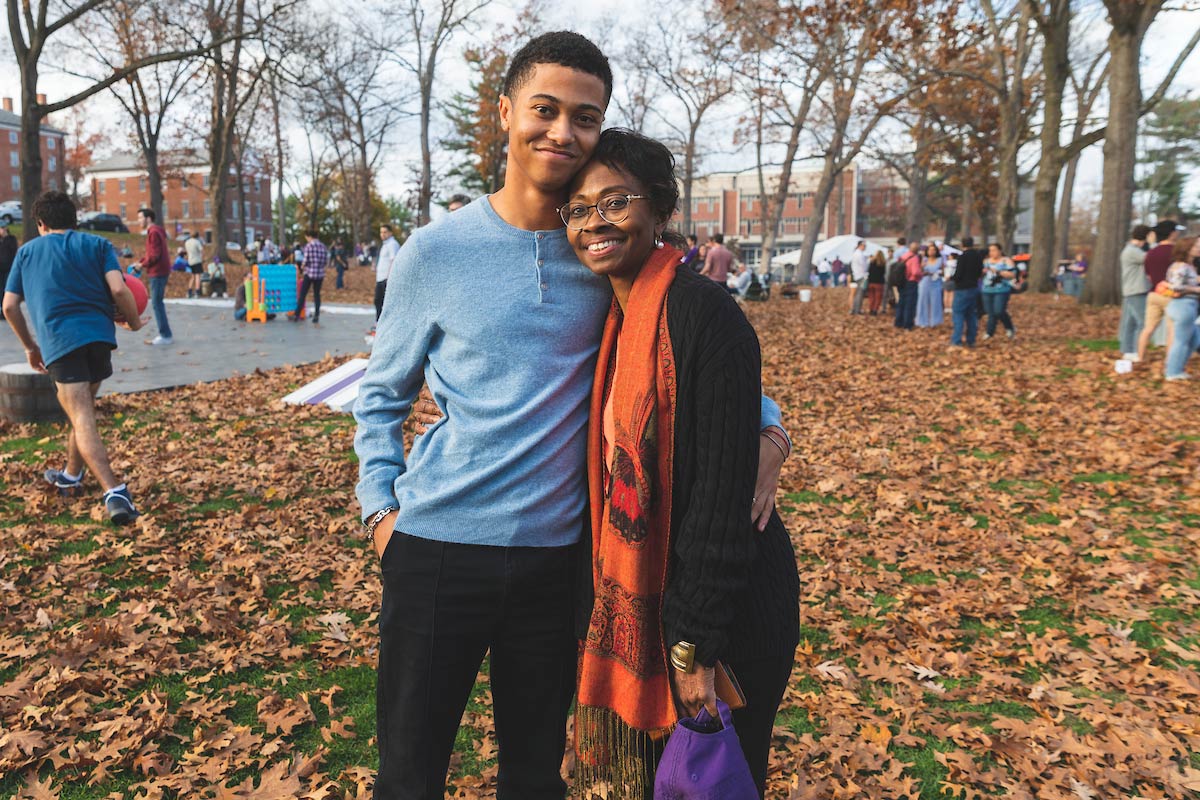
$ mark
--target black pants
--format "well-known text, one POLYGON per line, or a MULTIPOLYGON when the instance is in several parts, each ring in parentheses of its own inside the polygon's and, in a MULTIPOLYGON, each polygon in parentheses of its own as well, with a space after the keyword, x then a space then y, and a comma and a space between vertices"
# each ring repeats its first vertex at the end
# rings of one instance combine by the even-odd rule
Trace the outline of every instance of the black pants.
POLYGON ((765 793, 765 784, 775 718, 789 681, 793 664, 793 654, 781 657, 743 662, 731 662, 729 666, 738 680, 747 698, 747 706, 733 712, 734 726, 761 798, 765 793))
POLYGON ((377 733, 381 761, 374 792, 375 800, 443 800, 448 764, 460 721, 485 653, 491 650, 490 675, 499 762, 497 800, 563 800, 567 789, 559 773, 566 742, 565 724, 574 690, 576 647, 573 633, 572 548, 507 548, 443 543, 395 532, 382 558, 383 587, 377 696, 377 733))
POLYGON ((299 298, 296 310, 296 315, 298 318, 304 309, 309 288, 312 287, 314 295, 314 309, 313 320, 319 319, 321 300, 321 289, 323 282, 323 278, 311 278, 305 275, 302 280, 299 298))
POLYGON ((375 285, 374 301, 375 309, 375 317, 377 323, 382 311, 386 290, 387 280, 383 281, 377 281, 375 285))

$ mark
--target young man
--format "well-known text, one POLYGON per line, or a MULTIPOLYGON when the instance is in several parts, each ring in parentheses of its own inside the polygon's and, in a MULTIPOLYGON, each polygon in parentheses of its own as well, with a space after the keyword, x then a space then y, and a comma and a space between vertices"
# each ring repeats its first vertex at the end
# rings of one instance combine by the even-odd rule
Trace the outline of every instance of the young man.
POLYGON ((396 257, 400 249, 399 244, 396 240, 390 224, 381 224, 380 231, 381 247, 378 262, 376 268, 376 279, 374 300, 375 308, 375 319, 377 323, 382 312, 388 277, 396 257))
POLYGON ((982 275, 984 255, 982 251, 975 248, 973 238, 968 236, 962 239, 962 252, 958 256, 954 279, 954 288, 952 308, 952 330, 951 347, 975 347, 978 330, 980 289, 979 284, 982 275))
MULTIPOLYGON (((559 772, 565 745, 565 722, 574 688, 576 646, 574 616, 576 574, 583 574, 575 552, 583 527, 588 402, 603 320, 613 299, 608 284, 577 262, 558 214, 565 188, 595 148, 613 83, 608 61, 595 45, 578 34, 557 31, 525 44, 511 62, 498 112, 510 146, 504 188, 414 233, 401 249, 390 271, 379 332, 355 409, 360 476, 356 489, 383 571, 377 711, 380 763, 375 798, 440 799, 444 794, 446 770, 460 719, 483 657, 490 650, 490 675, 499 751, 498 800, 563 800, 566 789, 559 772), (417 439, 405 459, 402 426, 424 380, 444 416, 417 439)), ((783 449, 763 444, 754 521, 764 524, 771 510, 783 449)), ((778 410, 769 404, 767 422, 778 424, 778 410)))
POLYGON ((704 275, 723 286, 727 280, 729 271, 734 259, 732 252, 723 245, 724 237, 722 233, 717 233, 711 237, 711 241, 700 274, 704 275))
MULTIPOLYGON (((156 337, 147 343, 156 346, 165 346, 173 343, 173 338, 166 312, 164 298, 170 274, 170 261, 165 230, 156 223, 156 213, 147 207, 138 210, 138 219, 146 235, 146 248, 144 256, 139 265, 149 279, 150 301, 158 330, 156 337)), ((192 273, 198 291, 199 285, 199 271, 192 273)), ((202 271, 203 267, 202 262, 197 269, 202 271)))
POLYGON ((47 469, 44 479, 64 493, 73 493, 81 487, 85 463, 104 488, 103 501, 114 524, 130 523, 138 514, 126 485, 114 476, 96 425, 94 400, 102 381, 112 375, 111 352, 115 347, 114 304, 128 330, 138 330, 142 325, 132 293, 127 287, 111 243, 100 237, 75 231, 77 211, 67 194, 52 191, 43 193, 34 204, 31 218, 36 221, 39 237, 20 248, 7 283, 3 301, 3 312, 25 349, 28 362, 35 370, 48 373, 56 383, 57 397, 70 422, 65 469, 47 469), (37 337, 32 337, 20 306, 23 299, 28 307, 37 337))
POLYGON ((289 319, 294 322, 299 321, 304 310, 308 292, 311 286, 314 294, 314 312, 310 322, 318 324, 321 305, 321 292, 325 271, 329 261, 329 251, 319 239, 319 233, 315 230, 308 230, 306 234, 306 243, 298 257, 302 265, 303 277, 296 309, 289 319))
POLYGON ((188 297, 200 297, 201 281, 201 276, 204 270, 204 262, 203 243, 197 232, 193 231, 185 241, 184 246, 189 272, 191 276, 188 293, 188 297))
POLYGON ((868 258, 866 254, 866 240, 858 242, 850 260, 851 266, 851 279, 857 285, 853 298, 851 310, 852 315, 863 315, 862 305, 867 293, 868 275, 868 258))
POLYGON ((1142 224, 1133 226, 1130 239, 1120 254, 1123 302, 1119 328, 1120 349, 1125 360, 1138 361, 1137 343, 1146 315, 1147 295, 1151 287, 1145 271, 1146 252, 1144 247, 1151 228, 1142 224))

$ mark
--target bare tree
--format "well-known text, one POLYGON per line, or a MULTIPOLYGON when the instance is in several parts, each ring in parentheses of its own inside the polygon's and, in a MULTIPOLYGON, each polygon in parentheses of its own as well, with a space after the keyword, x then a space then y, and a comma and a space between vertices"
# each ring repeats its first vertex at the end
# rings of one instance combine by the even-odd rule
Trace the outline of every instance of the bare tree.
MULTIPOLYGON (((93 21, 95 13, 112 0, 84 0, 75 5, 60 7, 54 3, 56 14, 61 7, 61 13, 55 19, 50 17, 52 0, 7 0, 9 33, 18 69, 21 94, 21 142, 20 149, 22 201, 25 208, 30 208, 42 188, 42 167, 40 127, 48 115, 67 109, 123 80, 129 75, 148 66, 197 56, 206 53, 215 44, 227 44, 234 37, 226 35, 214 40, 182 49, 140 54, 137 58, 101 75, 89 77, 85 87, 61 100, 47 103, 39 92, 40 63, 51 41, 71 28, 86 25, 93 21)), ((37 236, 36 226, 26 224, 23 237, 28 240, 37 236)))
POLYGON ((404 104, 408 98, 396 91, 396 84, 387 73, 389 58, 386 54, 403 47, 402 30, 397 28, 378 37, 367 34, 364 48, 361 31, 354 47, 343 47, 339 41, 351 39, 351 31, 344 31, 344 36, 337 36, 322 60, 321 77, 315 88, 321 109, 321 125, 335 150, 345 189, 342 211, 349 221, 354 241, 364 241, 370 219, 371 195, 376 169, 393 126, 405 115, 404 104))
MULTIPOLYGON (((738 42, 743 55, 738 71, 741 91, 751 105, 752 113, 747 122, 754 142, 759 193, 759 221, 762 234, 762 258, 758 270, 768 273, 783 212, 791 190, 793 170, 816 97, 830 76, 828 54, 825 42, 788 23, 774 4, 758 0, 744 3, 722 3, 727 28, 746 32, 738 42), (767 178, 768 150, 780 145, 782 149, 779 174, 773 183, 767 178), (758 24, 757 20, 773 20, 771 25, 758 24)), ((793 266, 785 267, 785 279, 792 280, 793 266)))
POLYGON ((435 79, 440 57, 444 48, 454 35, 469 25, 477 13, 489 4, 489 0, 406 0, 401 9, 409 25, 408 38, 410 46, 396 56, 398 63, 416 79, 419 101, 419 114, 421 158, 417 205, 417 225, 425 225, 430 221, 433 169, 432 165, 431 132, 435 79))
MULTIPOLYGON (((1164 0, 1104 0, 1111 27, 1108 43, 1110 61, 1108 85, 1109 114, 1104 133, 1102 192, 1099 212, 1097 245, 1081 301, 1092 305, 1115 304, 1121 301, 1119 255, 1130 228, 1135 177, 1138 120, 1147 107, 1142 98, 1140 66, 1142 47, 1147 30, 1164 6, 1164 0)), ((1199 26, 1151 100, 1151 105, 1161 99, 1183 62, 1200 41, 1199 26)))
MULTIPOLYGON (((161 147, 168 120, 175 105, 196 83, 202 69, 202 56, 195 56, 150 65, 109 86, 108 91, 117 101, 132 124, 132 136, 146 170, 150 198, 149 205, 159 220, 163 220, 163 171, 160 163, 161 147)), ((152 0, 115 0, 97 10, 89 35, 79 37, 80 48, 101 70, 110 71, 136 59, 140 53, 187 49, 189 43, 178 24, 167 17, 165 8, 152 0)))
POLYGON ((682 187, 682 231, 692 233, 692 192, 701 155, 699 132, 707 113, 733 91, 732 39, 729 33, 720 29, 717 21, 706 15, 694 16, 680 3, 666 9, 629 47, 632 72, 644 80, 653 78, 671 100, 668 108, 653 104, 675 148, 683 156, 682 187))
POLYGON ((824 111, 824 125, 813 130, 821 156, 822 169, 813 198, 813 209, 806 222, 799 264, 801 282, 808 280, 813 253, 824 222, 827 206, 842 174, 858 156, 881 120, 890 115, 920 89, 922 84, 908 80, 898 80, 880 59, 889 49, 906 50, 914 46, 913 33, 920 28, 917 13, 929 10, 916 1, 894 0, 891 4, 872 5, 844 15, 838 7, 844 3, 833 3, 827 10, 818 32, 822 40, 829 43, 830 81, 831 92, 817 96, 818 104, 824 111))

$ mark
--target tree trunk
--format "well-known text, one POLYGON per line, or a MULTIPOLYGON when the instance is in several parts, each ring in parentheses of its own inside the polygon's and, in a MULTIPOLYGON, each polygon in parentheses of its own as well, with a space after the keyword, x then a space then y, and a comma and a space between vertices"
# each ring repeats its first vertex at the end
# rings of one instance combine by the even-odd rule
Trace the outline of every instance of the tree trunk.
POLYGON ((1055 254, 1055 208, 1059 181, 1066 155, 1061 146, 1062 106, 1066 85, 1070 75, 1069 46, 1070 12, 1068 3, 1061 6, 1053 4, 1050 16, 1038 18, 1038 27, 1042 34, 1043 120, 1040 140, 1040 159, 1033 194, 1033 225, 1029 266, 1031 286, 1037 291, 1048 292, 1054 290, 1055 254))
POLYGON ((285 242, 286 206, 284 194, 284 150, 282 133, 281 116, 276 73, 272 70, 270 85, 270 89, 272 105, 276 155, 275 173, 276 187, 276 207, 274 215, 276 232, 276 242, 281 243, 285 242))
POLYGON ((682 232, 686 235, 693 233, 692 222, 692 200, 695 175, 695 164, 696 142, 698 123, 694 123, 689 126, 689 134, 685 148, 684 157, 684 171, 682 183, 683 196, 682 201, 682 232))
POLYGON ((1073 192, 1078 167, 1079 155, 1077 154, 1067 163, 1063 179, 1055 232, 1054 259, 1069 257, 1071 220, 1073 192))
POLYGON ((167 219, 163 209, 164 199, 163 180, 159 162, 156 142, 143 149, 143 155, 146 162, 147 177, 150 197, 149 206, 154 212, 159 223, 165 225, 167 219))
POLYGON ((25 221, 23 225, 23 241, 27 242, 38 236, 36 220, 32 219, 33 204, 42 190, 42 159, 40 151, 40 131, 42 116, 37 99, 37 56, 31 51, 21 69, 22 95, 21 123, 20 165, 22 208, 25 221))
POLYGON ((1140 51, 1145 29, 1135 20, 1114 19, 1108 42, 1110 57, 1108 120, 1103 150, 1102 194, 1097 224, 1097 246, 1091 262, 1081 301, 1090 305, 1106 305, 1119 303, 1121 298, 1119 255, 1129 232, 1132 213, 1132 198, 1135 187, 1137 128, 1142 100, 1139 69, 1140 51))
POLYGON ((962 206, 961 235, 963 238, 972 236, 974 217, 973 199, 971 190, 969 184, 964 184, 962 188, 961 201, 962 206))
POLYGON ((1006 254, 1011 253, 1015 234, 1019 188, 1019 175, 1017 159, 1020 138, 1018 121, 1010 118, 1001 120, 1001 132, 999 152, 997 197, 994 215, 994 229, 1001 247, 1006 254))
POLYGON ((808 219, 802 244, 799 262, 799 282, 804 285, 809 281, 813 253, 824 222, 826 208, 834 187, 834 182, 842 172, 837 170, 831 154, 827 154, 823 171, 813 198, 813 210, 808 219))
POLYGON ((432 81, 433 75, 434 56, 430 55, 426 74, 421 78, 420 93, 421 98, 420 115, 421 174, 418 195, 418 210, 417 227, 423 226, 429 223, 431 218, 432 175, 430 139, 432 81))
MULTIPOLYGON (((909 241, 921 241, 927 226, 927 196, 929 169, 928 163, 923 163, 921 158, 915 156, 908 179, 910 193, 905 230, 905 235, 909 241)), ((922 149, 922 143, 918 139, 917 146, 917 153, 922 149)))

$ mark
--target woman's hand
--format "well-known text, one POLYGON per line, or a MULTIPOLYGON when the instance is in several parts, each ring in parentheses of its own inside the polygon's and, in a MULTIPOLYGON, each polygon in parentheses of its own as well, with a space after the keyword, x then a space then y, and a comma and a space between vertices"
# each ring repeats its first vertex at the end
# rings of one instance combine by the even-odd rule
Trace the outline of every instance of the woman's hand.
POLYGON ((692 673, 683 672, 676 669, 672 670, 676 697, 688 716, 695 717, 701 707, 706 708, 714 719, 718 717, 718 711, 716 706, 715 669, 697 664, 692 673))
POLYGON ((388 514, 381 520, 377 524, 374 530, 373 541, 377 557, 381 560, 388 544, 393 534, 399 511, 397 510, 388 514))
POLYGON ((780 477, 780 473, 785 457, 780 448, 769 435, 760 433, 759 461, 752 507, 752 520, 757 530, 764 531, 774 509, 775 499, 780 477))
POLYGON ((426 384, 421 390, 413 406, 411 416, 414 423, 414 429, 417 435, 422 435, 439 420, 444 416, 436 404, 426 384))

